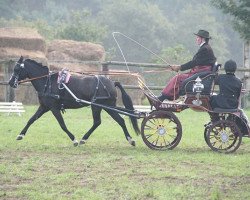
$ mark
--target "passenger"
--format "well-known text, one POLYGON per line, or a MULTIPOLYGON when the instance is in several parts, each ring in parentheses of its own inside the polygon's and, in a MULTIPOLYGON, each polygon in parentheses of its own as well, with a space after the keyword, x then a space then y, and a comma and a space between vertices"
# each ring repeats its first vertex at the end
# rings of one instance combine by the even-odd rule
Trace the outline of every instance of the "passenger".
MULTIPOLYGON (((215 80, 215 84, 219 85, 219 94, 217 95, 212 96, 210 101, 212 109, 218 108, 227 109, 235 109, 239 108, 243 121, 250 127, 250 124, 247 116, 242 109, 238 107, 239 105, 239 101, 242 85, 242 81, 238 78, 234 74, 237 68, 237 66, 236 62, 232 60, 229 60, 225 63, 224 68, 226 74, 220 74, 215 80)), ((241 123, 237 123, 238 127, 242 129, 242 127, 241 123)), ((246 129, 245 134, 248 132, 246 129)), ((214 119, 218 119, 218 116, 217 118, 214 119)))
POLYGON ((212 109, 217 108, 230 109, 234 109, 238 108, 240 93, 241 93, 242 83, 240 79, 235 76, 235 72, 237 68, 237 66, 236 62, 232 60, 228 60, 225 64, 224 67, 226 74, 219 74, 215 80, 215 84, 220 86, 219 87, 219 94, 211 97, 211 105, 212 109))
POLYGON ((197 34, 195 32, 196 38, 196 42, 200 47, 198 51, 194 56, 192 60, 184 64, 180 65, 172 65, 171 68, 172 70, 178 72, 180 69, 180 71, 184 71, 190 69, 191 69, 190 72, 185 73, 174 76, 163 90, 161 94, 158 98, 160 101, 164 101, 165 99, 172 100, 177 99, 179 96, 179 91, 181 83, 186 79, 197 73, 207 71, 211 71, 213 66, 216 61, 213 51, 211 47, 208 43, 211 38, 208 31, 204 30, 199 30, 197 34))

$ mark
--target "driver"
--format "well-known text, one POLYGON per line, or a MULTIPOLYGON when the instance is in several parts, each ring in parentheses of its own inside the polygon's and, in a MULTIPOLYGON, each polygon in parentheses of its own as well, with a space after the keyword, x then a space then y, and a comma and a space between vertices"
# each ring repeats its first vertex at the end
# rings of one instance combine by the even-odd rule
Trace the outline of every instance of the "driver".
POLYGON ((216 61, 213 51, 211 47, 208 43, 211 38, 208 31, 204 30, 199 30, 198 33, 195 33, 196 37, 196 42, 200 47, 198 51, 194 56, 192 60, 184 64, 180 65, 172 65, 171 68, 172 70, 178 72, 180 69, 180 71, 184 71, 190 69, 191 69, 189 72, 180 74, 177 75, 172 78, 167 85, 163 90, 161 94, 158 98, 160 101, 164 101, 165 99, 172 100, 177 99, 179 96, 179 89, 182 82, 186 79, 197 73, 207 71, 211 71, 213 66, 216 61))

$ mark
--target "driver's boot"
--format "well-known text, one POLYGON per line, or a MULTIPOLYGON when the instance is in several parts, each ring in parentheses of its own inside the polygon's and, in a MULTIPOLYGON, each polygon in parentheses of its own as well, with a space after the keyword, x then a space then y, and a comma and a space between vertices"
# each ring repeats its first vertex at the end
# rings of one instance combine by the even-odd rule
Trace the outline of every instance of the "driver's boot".
POLYGON ((162 103, 165 99, 170 100, 172 99, 167 95, 163 94, 161 94, 161 95, 157 97, 162 103))

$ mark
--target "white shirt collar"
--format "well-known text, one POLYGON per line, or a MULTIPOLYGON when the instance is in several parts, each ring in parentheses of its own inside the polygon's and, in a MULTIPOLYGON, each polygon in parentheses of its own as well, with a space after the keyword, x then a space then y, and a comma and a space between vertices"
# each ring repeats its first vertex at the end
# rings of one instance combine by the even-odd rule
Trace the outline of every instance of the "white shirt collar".
POLYGON ((204 42, 200 44, 200 47, 204 44, 206 43, 204 42))

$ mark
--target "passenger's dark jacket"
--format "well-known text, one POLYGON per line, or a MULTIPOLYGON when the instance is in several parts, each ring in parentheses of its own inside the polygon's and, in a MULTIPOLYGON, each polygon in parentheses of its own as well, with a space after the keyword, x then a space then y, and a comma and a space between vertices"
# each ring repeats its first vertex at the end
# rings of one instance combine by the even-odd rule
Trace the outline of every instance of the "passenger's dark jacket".
POLYGON ((238 101, 240 94, 242 86, 242 84, 241 80, 237 78, 234 74, 230 73, 226 73, 228 74, 221 74, 216 78, 215 83, 217 85, 219 85, 219 89, 220 91, 218 95, 212 96, 211 101, 211 105, 213 109, 216 108, 233 109, 238 107, 238 101))

